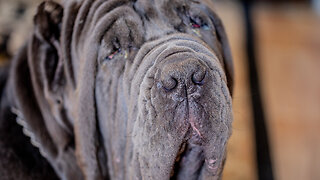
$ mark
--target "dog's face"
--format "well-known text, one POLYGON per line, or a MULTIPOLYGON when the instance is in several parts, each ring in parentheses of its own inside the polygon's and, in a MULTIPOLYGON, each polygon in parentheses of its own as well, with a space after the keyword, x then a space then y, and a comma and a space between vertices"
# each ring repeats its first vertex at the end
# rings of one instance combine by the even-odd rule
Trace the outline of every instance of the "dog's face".
POLYGON ((48 103, 53 116, 68 133, 75 136, 77 157, 83 173, 87 178, 98 179, 104 176, 109 176, 115 179, 219 179, 225 158, 226 144, 231 132, 232 113, 231 100, 232 78, 232 64, 225 32, 218 17, 202 1, 170 0, 144 0, 130 1, 126 0, 88 1, 79 2, 67 2, 63 8, 53 2, 41 4, 35 19, 35 32, 29 53, 33 53, 33 59, 40 59, 38 64, 43 64, 40 68, 44 69, 43 75, 44 98, 48 103))

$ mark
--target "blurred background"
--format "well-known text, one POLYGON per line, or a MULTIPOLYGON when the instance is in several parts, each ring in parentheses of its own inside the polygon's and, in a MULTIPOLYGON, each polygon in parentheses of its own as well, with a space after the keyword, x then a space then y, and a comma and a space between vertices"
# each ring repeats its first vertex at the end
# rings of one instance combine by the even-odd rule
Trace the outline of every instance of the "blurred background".
MULTIPOLYGON (((274 179, 283 180, 320 180, 320 174, 320 5, 320 1, 296 0, 258 0, 252 2, 252 24, 254 31, 256 69, 259 76, 261 95, 269 141, 269 145, 274 179)), ((240 1, 219 1, 214 3, 216 10, 224 22, 231 45, 235 67, 235 88, 233 100, 234 116, 233 133, 229 142, 228 156, 223 179, 230 180, 251 180, 258 179, 254 128, 252 107, 246 45, 246 30, 243 6, 240 1)))
MULTIPOLYGON (((252 1, 251 11, 253 34, 252 39, 254 43, 253 49, 255 54, 256 68, 260 90, 258 93, 250 91, 250 75, 249 71, 247 42, 248 38, 244 7, 241 1, 223 0, 204 0, 211 5, 220 16, 226 28, 234 58, 235 72, 235 86, 233 100, 234 116, 233 133, 228 146, 228 156, 223 177, 224 180, 246 180, 267 179, 259 176, 256 149, 256 142, 255 121, 253 109, 252 97, 259 97, 259 92, 264 113, 262 113, 265 124, 272 170, 274 179, 283 180, 320 180, 320 174, 320 0, 260 0, 252 1)), ((36 6, 42 0, 0 0, 0 65, 8 60, 26 40, 32 29, 32 17, 35 12, 36 6)))

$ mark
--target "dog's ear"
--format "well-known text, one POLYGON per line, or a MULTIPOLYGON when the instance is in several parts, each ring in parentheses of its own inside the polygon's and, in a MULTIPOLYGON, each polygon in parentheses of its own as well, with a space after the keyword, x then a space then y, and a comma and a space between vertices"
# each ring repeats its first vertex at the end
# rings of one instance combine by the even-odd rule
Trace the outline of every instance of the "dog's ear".
POLYGON ((81 178, 81 174, 77 165, 74 152, 73 131, 70 122, 66 113, 65 100, 65 92, 67 92, 68 85, 65 79, 64 65, 61 53, 60 34, 61 36, 61 27, 63 15, 63 7, 59 4, 52 1, 45 1, 38 6, 37 12, 34 18, 34 32, 28 44, 28 64, 32 82, 32 86, 35 96, 37 102, 41 112, 42 118, 54 143, 57 153, 57 155, 51 163, 55 163, 60 175, 60 177, 64 177, 68 179, 72 177, 76 179, 81 178))
POLYGON ((70 125, 63 114, 63 97, 66 86, 66 84, 63 63, 63 59, 61 58, 60 37, 61 28, 63 13, 63 7, 60 5, 52 1, 46 1, 38 6, 37 13, 34 18, 34 33, 29 45, 29 58, 28 56, 31 76, 37 78, 33 78, 33 85, 38 94, 37 100, 43 99, 49 107, 46 108, 50 109, 55 119, 62 128, 69 133, 72 131, 70 125))
POLYGON ((36 69, 40 70, 36 72, 41 77, 42 85, 47 87, 49 91, 56 92, 63 84, 63 67, 62 60, 59 55, 60 53, 60 38, 61 26, 63 14, 63 10, 62 6, 54 2, 50 1, 46 1, 39 5, 37 12, 34 18, 34 35, 31 44, 31 49, 33 57, 30 64, 38 66, 36 69))
POLYGON ((227 78, 228 87, 231 94, 232 96, 233 89, 234 69, 233 65, 233 61, 231 53, 231 51, 225 29, 221 20, 218 15, 214 12, 208 9, 210 18, 215 27, 217 37, 219 42, 220 42, 223 60, 227 78))

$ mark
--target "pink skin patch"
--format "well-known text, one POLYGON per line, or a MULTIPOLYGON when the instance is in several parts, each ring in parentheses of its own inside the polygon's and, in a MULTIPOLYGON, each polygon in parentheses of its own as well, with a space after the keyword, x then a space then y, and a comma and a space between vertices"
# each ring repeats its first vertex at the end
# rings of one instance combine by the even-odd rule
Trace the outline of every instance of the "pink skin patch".
POLYGON ((200 28, 200 25, 196 24, 192 24, 192 27, 195 28, 200 28))
POLYGON ((208 168, 213 171, 215 171, 219 168, 217 167, 215 167, 208 165, 208 168))
POLYGON ((116 163, 120 163, 120 157, 117 157, 115 160, 116 163))
POLYGON ((213 159, 211 159, 207 162, 210 164, 214 164, 217 160, 213 159))
POLYGON ((215 166, 215 163, 218 161, 215 159, 208 159, 210 160, 206 160, 206 161, 208 165, 209 170, 211 170, 213 172, 217 171, 218 167, 219 166, 215 166))
POLYGON ((195 125, 195 121, 196 119, 194 115, 192 115, 194 114, 190 112, 189 115, 189 120, 192 128, 202 139, 203 137, 200 132, 199 130, 195 125))
POLYGON ((114 56, 120 52, 120 48, 119 50, 115 51, 110 55, 109 54, 108 59, 112 59, 114 56))

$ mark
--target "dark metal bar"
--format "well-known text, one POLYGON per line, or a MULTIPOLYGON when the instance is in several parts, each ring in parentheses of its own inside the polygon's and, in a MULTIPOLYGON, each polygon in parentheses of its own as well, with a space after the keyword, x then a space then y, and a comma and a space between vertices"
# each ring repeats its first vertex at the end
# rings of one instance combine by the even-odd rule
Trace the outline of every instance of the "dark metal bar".
POLYGON ((243 0, 243 4, 245 20, 246 34, 246 48, 248 64, 250 85, 251 97, 253 111, 254 123, 255 140, 256 148, 256 156, 258 172, 258 176, 259 180, 273 180, 274 178, 271 159, 269 142, 268 137, 268 133, 266 125, 266 120, 264 112, 263 105, 260 88, 259 79, 256 62, 256 53, 255 49, 256 45, 254 40, 255 36, 254 26, 252 20, 252 10, 251 5, 252 5, 251 1, 243 0))

